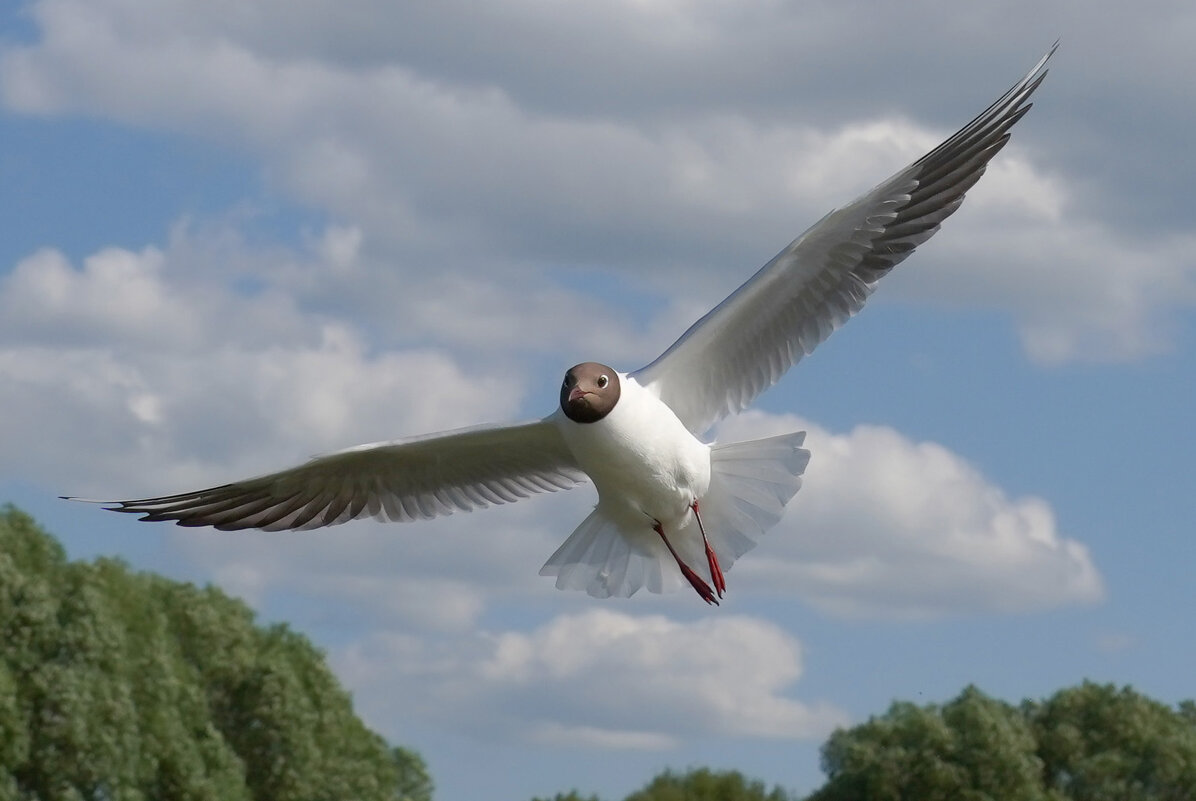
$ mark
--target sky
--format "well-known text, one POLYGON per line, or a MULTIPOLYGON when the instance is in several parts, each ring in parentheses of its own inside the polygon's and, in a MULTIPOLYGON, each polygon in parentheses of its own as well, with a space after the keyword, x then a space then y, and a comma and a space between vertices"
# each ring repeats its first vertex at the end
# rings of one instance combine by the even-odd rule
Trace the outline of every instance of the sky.
POLYGON ((0 5, 0 492, 61 538, 72 557, 118 556, 137 568, 221 587, 252 605, 263 622, 286 621, 320 646, 369 725, 427 758, 442 801, 531 798, 572 788, 617 800, 666 768, 728 768, 803 793, 821 784, 818 748, 832 730, 883 712, 891 701, 944 702, 969 684, 1014 703, 1090 679, 1128 685, 1170 704, 1192 696, 1196 646, 1192 591, 1196 382, 1196 252, 1191 183, 1196 11, 1190 2, 811 3, 675 0, 441 2, 37 0, 0 5), (601 600, 557 590, 537 570, 595 503, 590 487, 419 524, 356 523, 307 534, 222 533, 146 524, 56 496, 124 498, 183 491, 290 466, 317 452, 479 423, 536 419, 553 411, 563 369, 592 358, 629 371, 645 364, 810 224, 926 152, 1018 80, 1058 37, 1063 42, 1013 139, 941 232, 883 281, 866 308, 716 436, 725 441, 805 428, 813 460, 784 520, 730 570, 723 606, 710 609, 691 592, 601 600))

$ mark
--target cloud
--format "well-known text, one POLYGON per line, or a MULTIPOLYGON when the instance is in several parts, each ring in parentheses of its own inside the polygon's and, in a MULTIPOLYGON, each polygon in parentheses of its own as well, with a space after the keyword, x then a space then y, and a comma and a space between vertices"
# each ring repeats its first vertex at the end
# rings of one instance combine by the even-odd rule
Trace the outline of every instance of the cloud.
MULTIPOLYGON (((134 13, 125 2, 42 1, 32 8, 42 39, 3 52, 0 89, 8 106, 28 112, 84 112, 218 140, 257 153, 270 175, 296 199, 344 221, 321 245, 326 261, 343 267, 310 277, 312 298, 394 298, 426 275, 449 267, 462 285, 460 301, 483 313, 424 321, 443 341, 478 344, 478 329, 499 330, 483 299, 506 281, 534 288, 520 304, 525 314, 578 304, 565 285, 578 266, 624 273, 663 294, 664 306, 690 308, 716 302, 805 226, 925 151, 982 106, 983 96, 927 123, 895 110, 893 103, 921 104, 938 95, 933 84, 828 115, 837 98, 809 80, 794 82, 764 106, 731 98, 748 97, 796 36, 814 49, 788 60, 830 59, 842 82, 863 65, 835 63, 814 31, 836 32, 836 14, 794 16, 769 4, 748 12, 683 3, 626 3, 566 20, 540 4, 510 3, 480 13, 402 12, 377 3, 360 15, 344 15, 325 2, 258 6, 244 15, 215 14, 203 3, 182 3, 134 13), (527 44, 582 24, 603 47, 547 51, 557 69, 526 65, 527 44), (413 32, 478 43, 478 49, 447 60, 413 32), (652 91, 660 112, 629 104, 594 113, 613 97, 652 91), (671 71, 688 62, 722 65, 727 87, 708 80, 711 67, 680 75, 671 71), (651 79, 618 80, 628 59, 651 79), (480 34, 497 26, 511 33, 497 42, 480 34), (402 42, 378 39, 378 30, 397 31, 402 42)), ((1089 176, 1072 177, 1059 168, 1060 147, 1041 136, 1067 86, 1064 52, 1046 87, 1051 93, 1027 119, 962 210, 885 291, 923 302, 1001 309, 1011 316, 1031 357, 1043 363, 1134 360, 1170 347, 1180 314, 1196 305, 1191 235, 1183 227, 1136 234, 1117 218, 1101 219, 1089 176)), ((972 69, 997 70, 989 56, 972 69)), ((436 304, 408 303, 405 310, 430 309, 436 304)), ((989 74, 981 86, 1002 86, 989 74)))
POLYGON ((334 656, 338 672, 377 715, 386 716, 396 697, 424 700, 404 704, 408 721, 428 715, 466 720, 480 731, 503 731, 522 739, 595 748, 669 748, 692 738, 712 735, 808 739, 820 737, 847 720, 842 712, 826 703, 808 704, 789 698, 788 691, 802 675, 800 643, 772 623, 744 616, 711 617, 684 624, 658 615, 636 616, 604 609, 558 616, 528 632, 487 633, 435 647, 399 634, 376 634, 334 656))
POLYGON ((1053 365, 1071 361, 1118 362, 1140 359, 1169 349, 1183 314, 1196 307, 1196 264, 1190 258, 1196 239, 1188 230, 1142 234, 1131 229, 1120 230, 1092 217, 1079 187, 1031 162, 1024 153, 1011 149, 999 155, 956 216, 943 225, 947 231, 928 244, 912 269, 902 269, 886 289, 908 299, 960 307, 1006 310, 1011 312, 1027 354, 1037 362, 1053 365))
MULTIPOLYGON (((62 490, 107 496, 162 491, 280 468, 319 451, 513 417, 523 401, 522 382, 508 363, 466 368, 445 350, 424 346, 378 353, 368 342, 365 328, 348 319, 305 310, 289 298, 292 264, 275 270, 269 258, 259 258, 258 291, 240 291, 237 271, 197 282, 192 266, 198 255, 192 239, 174 237, 166 249, 103 249, 74 266, 62 253, 48 249, 30 255, 0 279, 0 401, 7 412, 0 424, 6 446, 0 461, 32 478, 70 485, 62 490)), ((339 270, 352 249, 352 236, 341 232, 317 242, 332 261, 322 268, 312 261, 307 271, 339 270)), ((252 259, 252 252, 232 246, 238 259, 252 259)))
POLYGON ((794 593, 827 612, 844 617, 914 618, 983 613, 1017 613, 1065 605, 1094 603, 1105 596, 1102 580, 1087 549, 1078 541, 1060 535, 1049 503, 1036 497, 1011 498, 958 455, 935 443, 915 442, 889 427, 861 425, 841 436, 795 417, 750 412, 721 426, 720 438, 734 441, 805 428, 812 456, 803 487, 780 524, 764 539, 757 552, 736 565, 739 582, 773 592, 794 593))
POLYGON ((196 323, 190 309, 176 307, 161 276, 163 254, 150 246, 139 253, 114 248, 103 250, 87 258, 81 270, 76 270, 59 251, 43 249, 22 260, 9 274, 0 279, 0 329, 13 334, 17 332, 45 343, 81 344, 99 337, 112 344, 148 344, 165 340, 194 340, 196 323))
MULTIPOLYGON (((769 4, 748 11, 687 3, 622 3, 567 18, 538 3, 513 3, 464 12, 395 9, 379 3, 347 16, 325 2, 257 5, 244 15, 215 14, 205 3, 174 4, 145 11, 117 1, 44 0, 32 6, 42 37, 34 44, 7 47, 0 62, 0 91, 9 107, 35 113, 86 111, 138 125, 212 138, 257 153, 269 173, 296 199, 348 222, 323 244, 329 261, 362 255, 363 241, 380 258, 316 277, 312 291, 332 297, 377 297, 447 266, 479 298, 506 280, 537 287, 522 306, 540 311, 564 294, 565 274, 581 266, 630 274, 666 293, 666 304, 717 301, 804 227, 934 145, 988 98, 952 92, 953 110, 928 125, 893 108, 938 97, 939 70, 919 69, 932 83, 897 96, 876 96, 870 79, 849 96, 869 103, 828 114, 839 99, 810 79, 793 81, 762 106, 749 87, 775 83, 777 63, 842 70, 841 82, 899 55, 868 51, 845 65, 819 43, 835 39, 843 20, 833 14, 800 14, 769 4), (527 43, 555 41, 580 25, 597 48, 531 49, 527 43), (475 42, 451 60, 422 40, 475 42), (644 104, 603 105, 645 91, 644 104), (619 76, 628 63, 639 65, 636 80, 619 76), (507 30, 497 43, 483 31, 507 30)), ((1011 315, 1030 356, 1043 363, 1134 360, 1168 348, 1180 313, 1196 305, 1191 236, 1184 226, 1137 235, 1118 218, 1102 219, 1088 175, 1070 176, 1058 168, 1066 147, 1049 140, 1032 153, 1068 85, 1064 50, 1046 87, 1051 93, 1023 124, 961 212, 911 265, 901 267, 897 293, 919 301, 1001 309, 1011 315)), ((984 47, 967 64, 997 88, 993 59, 984 47)), ((460 341, 491 318, 483 313, 474 326, 439 326, 436 333, 460 341)))
POLYGON ((332 324, 317 345, 249 350, 228 347, 184 357, 143 354, 115 355, 103 349, 12 346, 0 349, 1 399, 13 416, 3 424, 7 455, 30 477, 69 483, 102 496, 160 492, 278 469, 303 460, 309 455, 357 443, 455 427, 479 420, 486 413, 509 418, 519 400, 488 402, 485 398, 499 396, 506 377, 467 375, 449 357, 431 350, 372 355, 354 333, 332 324))
POLYGON ((563 596, 536 573, 540 565, 577 524, 593 502, 592 489, 580 488, 568 492, 536 497, 471 513, 459 513, 434 520, 400 525, 360 522, 309 532, 268 533, 248 531, 231 535, 205 530, 166 529, 172 548, 203 573, 217 575, 230 591, 245 595, 262 609, 285 609, 287 600, 318 598, 322 613, 315 618, 333 617, 405 632, 465 633, 476 627, 490 610, 507 602, 583 603, 582 599, 563 596))

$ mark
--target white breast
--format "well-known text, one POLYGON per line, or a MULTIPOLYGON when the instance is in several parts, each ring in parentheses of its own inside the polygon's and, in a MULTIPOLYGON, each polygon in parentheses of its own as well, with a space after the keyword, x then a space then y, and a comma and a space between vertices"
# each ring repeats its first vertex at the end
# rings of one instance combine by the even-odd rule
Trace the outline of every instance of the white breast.
POLYGON ((593 423, 578 424, 559 414, 557 418, 562 434, 582 469, 588 474, 598 490, 601 507, 612 517, 629 526, 651 525, 654 519, 668 528, 688 514, 690 504, 705 494, 710 482, 710 449, 688 431, 668 406, 630 377, 620 373, 620 397, 612 411, 605 418, 593 423))

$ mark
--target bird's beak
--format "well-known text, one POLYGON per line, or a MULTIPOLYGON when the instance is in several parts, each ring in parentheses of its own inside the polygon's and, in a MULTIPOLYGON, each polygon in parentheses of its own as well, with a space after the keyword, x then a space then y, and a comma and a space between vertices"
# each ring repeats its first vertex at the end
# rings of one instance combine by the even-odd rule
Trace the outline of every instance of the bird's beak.
POLYGON ((572 403, 585 396, 587 392, 579 387, 575 387, 570 391, 567 402, 572 403))

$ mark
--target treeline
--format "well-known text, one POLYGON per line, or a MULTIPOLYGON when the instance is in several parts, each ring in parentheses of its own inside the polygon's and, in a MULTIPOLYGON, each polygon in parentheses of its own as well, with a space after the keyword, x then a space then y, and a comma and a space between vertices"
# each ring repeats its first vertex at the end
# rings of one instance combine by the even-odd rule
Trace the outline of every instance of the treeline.
MULTIPOLYGON (((971 686, 947 704, 921 706, 903 702, 894 703, 886 713, 857 726, 835 732, 822 748, 822 766, 828 781, 803 801, 1196 801, 1196 704, 1188 700, 1173 708, 1124 687, 1087 683, 1060 691, 1045 701, 1026 701, 1016 706, 991 698, 971 686)), ((657 777, 625 801, 798 801, 802 797, 777 786, 769 788, 734 771, 719 773, 702 768, 682 774, 669 772, 657 777)), ((551 801, 602 801, 596 796, 584 796, 575 791, 555 796, 551 801)))
MULTIPOLYGON (((0 801, 298 801, 302 799, 432 801, 433 783, 418 753, 390 746, 355 717, 348 697, 309 640, 281 625, 259 626, 248 606, 220 592, 132 570, 116 559, 69 563, 60 545, 28 517, 10 506, 0 508, 0 801)), ((861 725, 835 732, 821 749, 826 782, 804 801, 1196 801, 1196 703, 1167 706, 1127 688, 1085 683, 1047 698, 1010 705, 970 687, 945 705, 899 703, 861 725)), ((624 801, 799 801, 798 794, 729 772, 698 769, 660 774, 624 801)), ((602 801, 573 791, 556 795, 553 801, 602 801)))

